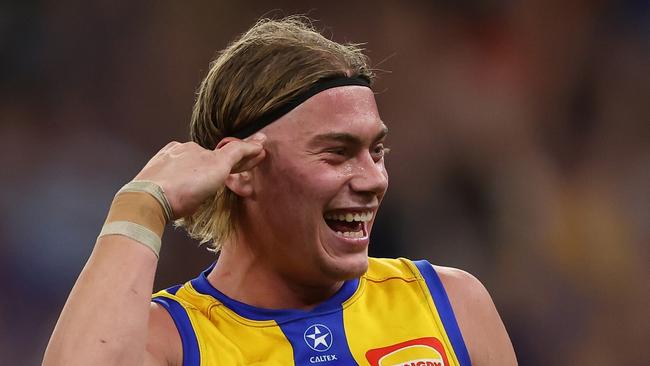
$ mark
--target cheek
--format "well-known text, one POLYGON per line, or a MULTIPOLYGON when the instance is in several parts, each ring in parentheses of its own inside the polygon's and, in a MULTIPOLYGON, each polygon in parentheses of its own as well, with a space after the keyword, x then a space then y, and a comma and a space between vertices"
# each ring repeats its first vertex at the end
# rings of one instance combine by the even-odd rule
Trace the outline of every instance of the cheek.
POLYGON ((350 179, 353 173, 353 166, 350 162, 343 164, 337 171, 337 178, 340 180, 345 180, 350 179))
POLYGON ((388 182, 388 172, 383 161, 382 160, 381 167, 381 171, 383 175, 386 179, 388 182))
MULTIPOLYGON (((322 168, 312 169, 286 167, 278 170, 276 174, 270 175, 262 182, 264 186, 259 198, 264 218, 274 230, 284 232, 288 227, 292 228, 289 232, 283 234, 288 242, 305 243, 305 234, 311 240, 314 228, 321 224, 319 220, 322 216, 322 212, 339 190, 333 189, 332 180, 336 180, 336 175, 331 172, 325 172, 322 168), (287 238, 298 238, 295 242, 287 238)), ((296 251, 305 254, 301 250, 296 251)))
POLYGON ((333 169, 329 166, 324 164, 310 164, 308 163, 302 166, 292 166, 279 170, 278 180, 280 185, 284 187, 284 191, 289 195, 301 198, 323 204, 323 200, 331 199, 340 189, 340 185, 352 171, 351 167, 345 173, 345 168, 341 169, 333 169))

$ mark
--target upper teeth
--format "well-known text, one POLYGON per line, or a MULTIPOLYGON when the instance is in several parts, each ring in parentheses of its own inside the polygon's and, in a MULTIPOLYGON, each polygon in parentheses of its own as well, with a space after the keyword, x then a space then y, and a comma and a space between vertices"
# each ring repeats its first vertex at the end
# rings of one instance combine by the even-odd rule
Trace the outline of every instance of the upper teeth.
POLYGON ((349 222, 358 221, 363 222, 367 222, 371 220, 373 216, 372 211, 361 213, 355 213, 335 214, 329 213, 325 215, 325 219, 332 220, 336 220, 349 222))

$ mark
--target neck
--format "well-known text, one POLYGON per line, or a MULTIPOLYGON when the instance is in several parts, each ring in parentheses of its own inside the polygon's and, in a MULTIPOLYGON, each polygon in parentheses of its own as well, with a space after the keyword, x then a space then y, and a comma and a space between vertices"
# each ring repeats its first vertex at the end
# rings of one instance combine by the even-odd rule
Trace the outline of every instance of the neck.
POLYGON ((334 282, 327 284, 312 285, 295 279, 303 277, 289 274, 282 272, 268 260, 268 256, 258 252, 243 240, 237 240, 224 245, 216 265, 208 276, 208 281, 217 289, 232 299, 257 307, 271 309, 298 309, 309 310, 326 300, 337 292, 342 287, 343 281, 334 282))

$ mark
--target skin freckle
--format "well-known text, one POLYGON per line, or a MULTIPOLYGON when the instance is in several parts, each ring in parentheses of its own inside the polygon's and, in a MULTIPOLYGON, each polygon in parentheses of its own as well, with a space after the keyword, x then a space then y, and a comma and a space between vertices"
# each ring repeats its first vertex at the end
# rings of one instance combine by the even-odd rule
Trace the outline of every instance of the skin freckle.
POLYGON ((351 175, 353 170, 351 164, 347 164, 343 167, 342 174, 342 175, 347 176, 351 175))

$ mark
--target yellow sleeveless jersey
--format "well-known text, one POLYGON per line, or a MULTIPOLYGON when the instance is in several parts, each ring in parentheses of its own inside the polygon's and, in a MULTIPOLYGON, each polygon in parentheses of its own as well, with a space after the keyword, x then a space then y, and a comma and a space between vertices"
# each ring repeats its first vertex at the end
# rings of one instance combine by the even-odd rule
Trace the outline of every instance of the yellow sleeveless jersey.
POLYGON ((273 310, 254 307, 231 299, 213 287, 206 278, 212 267, 193 280, 154 294, 153 301, 163 306, 171 314, 182 340, 184 366, 231 365, 388 366, 470 366, 470 359, 445 290, 434 268, 426 261, 413 262, 406 259, 380 259, 370 258, 368 271, 361 278, 345 282, 341 289, 331 298, 310 311, 294 310, 273 310))

